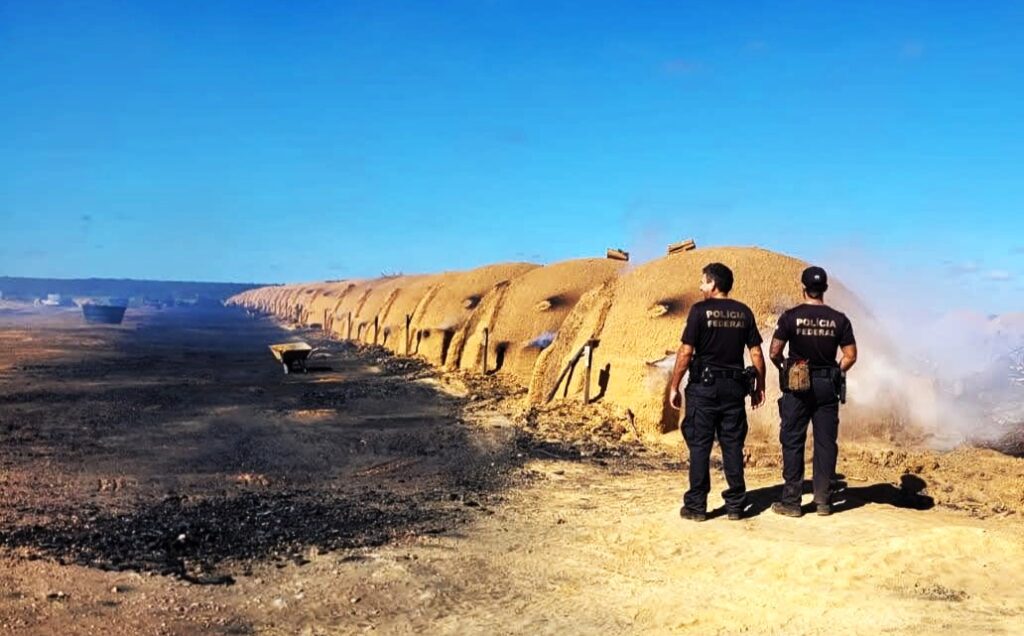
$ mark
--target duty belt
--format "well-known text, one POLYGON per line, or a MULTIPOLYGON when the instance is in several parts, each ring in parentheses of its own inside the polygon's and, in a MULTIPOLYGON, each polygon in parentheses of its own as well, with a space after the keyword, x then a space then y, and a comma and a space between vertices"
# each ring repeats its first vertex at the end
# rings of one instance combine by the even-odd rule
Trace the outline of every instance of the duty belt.
POLYGON ((724 369, 720 370, 712 369, 708 369, 707 373, 716 379, 721 378, 739 380, 744 380, 746 377, 744 370, 724 369))
POLYGON ((826 378, 831 379, 835 372, 836 368, 830 367, 818 368, 812 368, 810 371, 812 377, 826 378))

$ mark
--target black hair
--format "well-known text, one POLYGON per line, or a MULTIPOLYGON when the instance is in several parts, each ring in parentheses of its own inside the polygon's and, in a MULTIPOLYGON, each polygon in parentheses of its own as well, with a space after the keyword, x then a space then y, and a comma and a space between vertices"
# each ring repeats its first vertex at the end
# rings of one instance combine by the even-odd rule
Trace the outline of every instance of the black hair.
POLYGON ((808 297, 817 300, 822 300, 825 290, 817 289, 813 289, 815 290, 805 288, 805 292, 808 297))
POLYGON ((702 273, 715 283, 716 288, 723 293, 727 294, 731 291, 734 281, 733 273, 730 268, 721 263, 715 262, 707 265, 703 268, 702 273))

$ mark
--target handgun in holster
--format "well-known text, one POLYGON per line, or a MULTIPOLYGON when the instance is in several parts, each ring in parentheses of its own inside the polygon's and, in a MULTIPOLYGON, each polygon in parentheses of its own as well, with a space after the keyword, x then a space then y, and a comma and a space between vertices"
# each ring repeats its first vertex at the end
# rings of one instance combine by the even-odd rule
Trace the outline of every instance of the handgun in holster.
POLYGON ((714 384, 714 378, 709 367, 703 361, 700 356, 695 356, 692 361, 689 370, 689 384, 701 384, 705 386, 710 386, 714 384))
POLYGON ((835 386, 837 398, 841 404, 845 404, 847 396, 847 387, 846 374, 841 369, 836 368, 833 373, 833 381, 835 386))
POLYGON ((748 395, 753 399, 756 399, 757 391, 757 387, 758 373, 756 368, 752 366, 749 366, 744 369, 744 376, 747 382, 748 395))

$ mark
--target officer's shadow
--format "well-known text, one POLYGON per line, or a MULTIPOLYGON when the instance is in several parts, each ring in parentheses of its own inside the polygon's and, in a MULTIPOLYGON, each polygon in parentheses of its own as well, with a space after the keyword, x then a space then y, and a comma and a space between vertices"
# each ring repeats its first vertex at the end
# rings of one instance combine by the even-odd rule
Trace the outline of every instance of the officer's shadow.
MULTIPOLYGON (((930 510, 934 505, 934 499, 923 492, 928 488, 926 482, 918 476, 907 474, 902 476, 898 487, 890 483, 882 483, 861 487, 849 487, 844 476, 839 474, 833 484, 833 513, 838 514, 862 507, 869 503, 889 505, 899 508, 918 510, 930 510)), ((748 491, 747 496, 748 505, 744 515, 749 517, 756 516, 768 510, 773 503, 780 500, 782 492, 782 484, 748 491)), ((813 493, 812 481, 806 479, 803 483, 803 494, 813 493)), ((804 513, 813 513, 816 509, 812 503, 803 506, 804 513)), ((713 511, 710 516, 724 515, 724 508, 713 511)))

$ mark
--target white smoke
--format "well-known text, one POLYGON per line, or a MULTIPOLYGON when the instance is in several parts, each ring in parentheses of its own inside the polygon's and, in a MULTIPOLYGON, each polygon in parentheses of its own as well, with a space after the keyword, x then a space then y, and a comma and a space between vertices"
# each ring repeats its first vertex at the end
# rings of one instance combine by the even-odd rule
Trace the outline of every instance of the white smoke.
POLYGON ((663 393, 666 385, 670 384, 672 372, 675 364, 676 356, 674 353, 657 360, 646 361, 645 386, 648 392, 654 394, 663 393))
POLYGON ((534 348, 543 349, 549 346, 554 340, 556 336, 556 332, 549 331, 545 331, 525 345, 528 348, 534 348))
POLYGON ((990 443, 1024 424, 1024 388, 1013 381, 1011 353, 1024 344, 1024 322, 1011 315, 995 316, 958 298, 956 278, 908 273, 884 257, 846 252, 825 268, 857 295, 872 317, 851 315, 858 340, 859 361, 849 375, 849 405, 899 412, 901 423, 923 432, 931 446, 947 448, 963 443, 990 443))

